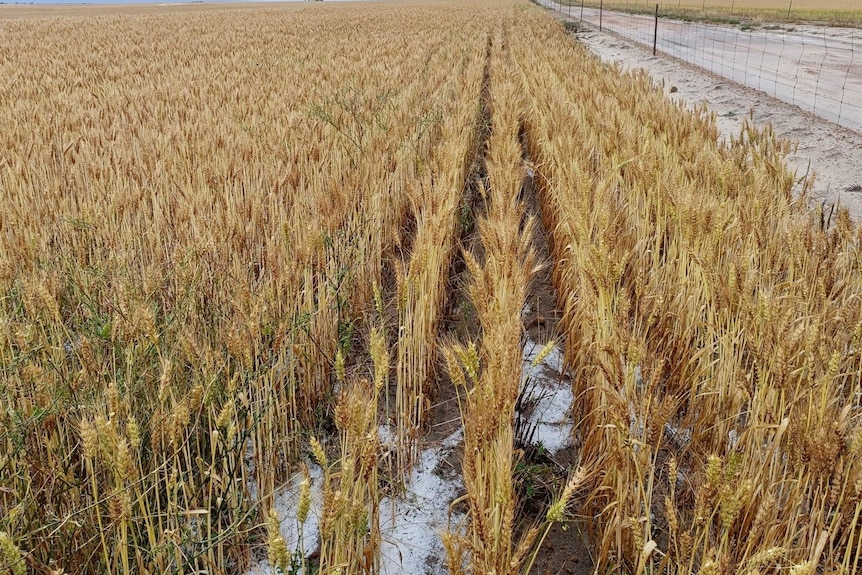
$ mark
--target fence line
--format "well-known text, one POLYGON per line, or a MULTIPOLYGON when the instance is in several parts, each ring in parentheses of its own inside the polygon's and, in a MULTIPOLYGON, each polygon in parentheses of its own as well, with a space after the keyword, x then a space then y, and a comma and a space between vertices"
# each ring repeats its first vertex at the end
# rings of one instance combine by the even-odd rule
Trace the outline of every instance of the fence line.
POLYGON ((799 24, 751 28, 682 21, 653 15, 635 14, 578 6, 557 4, 551 0, 534 0, 539 4, 575 20, 590 24, 652 50, 678 58, 733 81, 768 94, 852 130, 862 132, 862 53, 862 30, 799 24))

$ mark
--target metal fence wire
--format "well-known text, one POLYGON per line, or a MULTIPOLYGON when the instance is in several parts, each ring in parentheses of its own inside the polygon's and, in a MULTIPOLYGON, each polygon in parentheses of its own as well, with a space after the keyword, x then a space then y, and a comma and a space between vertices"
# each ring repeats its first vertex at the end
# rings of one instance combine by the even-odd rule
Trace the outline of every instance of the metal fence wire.
POLYGON ((858 29, 799 24, 765 25, 754 28, 683 21, 662 17, 656 9, 656 15, 635 14, 556 3, 551 0, 534 0, 539 4, 575 20, 586 23, 657 52, 677 58, 743 85, 763 92, 851 130, 862 132, 862 49, 862 30, 858 29))

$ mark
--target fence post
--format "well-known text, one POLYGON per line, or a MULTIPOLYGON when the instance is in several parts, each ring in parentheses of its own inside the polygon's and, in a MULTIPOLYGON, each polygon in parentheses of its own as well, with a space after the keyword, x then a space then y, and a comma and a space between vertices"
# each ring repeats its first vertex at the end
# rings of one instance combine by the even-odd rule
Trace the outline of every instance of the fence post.
POLYGON ((602 25, 603 5, 603 0, 601 0, 600 3, 599 22, 599 30, 601 33, 602 29, 602 25))
POLYGON ((656 54, 657 40, 658 20, 659 10, 659 6, 660 5, 656 4, 655 13, 655 20, 654 35, 653 50, 652 52, 654 57, 656 54))
POLYGON ((584 2, 584 0, 581 0, 581 1, 580 20, 583 21, 584 2))

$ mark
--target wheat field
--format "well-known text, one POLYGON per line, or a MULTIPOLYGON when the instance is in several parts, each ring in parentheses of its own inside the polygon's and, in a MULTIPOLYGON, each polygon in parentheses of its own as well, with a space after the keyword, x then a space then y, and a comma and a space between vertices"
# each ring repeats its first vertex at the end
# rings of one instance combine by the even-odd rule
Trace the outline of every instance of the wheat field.
POLYGON ((411 573, 405 558, 390 559, 392 502, 410 500, 416 477, 446 426, 454 455, 446 461, 456 493, 440 502, 450 512, 446 528, 430 531, 439 556, 430 573, 534 574, 554 559, 579 573, 743 575, 857 573, 862 559, 862 233, 844 210, 828 214, 811 208, 783 163, 792 146, 753 126, 724 142, 707 110, 687 111, 667 100, 647 76, 602 65, 539 8, 523 0, 425 1, 413 3, 150 7, 0 13, 0 496, 0 573, 244 573, 261 564, 267 573, 411 573), (530 412, 524 359, 534 367, 559 349, 565 361, 558 377, 574 400, 559 412, 565 452, 552 453, 521 424, 530 412), (567 543, 547 539, 559 525, 588 539, 576 562, 567 543), (551 325, 537 354, 526 349, 535 322, 551 325), (541 289, 552 295, 548 309, 534 310, 541 289))

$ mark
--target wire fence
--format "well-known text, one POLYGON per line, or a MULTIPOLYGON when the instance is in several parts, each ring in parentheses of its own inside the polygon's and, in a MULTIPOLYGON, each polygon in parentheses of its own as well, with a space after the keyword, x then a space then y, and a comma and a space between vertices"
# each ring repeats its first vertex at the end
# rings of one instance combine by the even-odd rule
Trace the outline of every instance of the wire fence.
POLYGON ((862 132, 862 30, 857 29, 798 24, 766 25, 755 28, 691 22, 662 17, 657 7, 654 15, 633 14, 574 5, 557 4, 551 0, 534 0, 539 4, 564 15, 569 19, 586 23, 630 41, 640 44, 656 53, 672 56, 743 85, 763 92, 851 130, 862 132))

